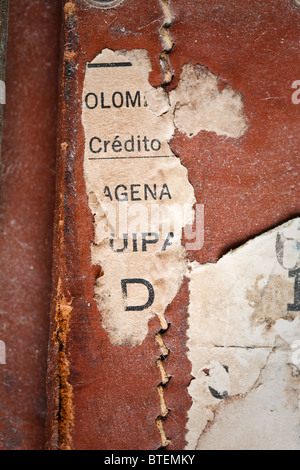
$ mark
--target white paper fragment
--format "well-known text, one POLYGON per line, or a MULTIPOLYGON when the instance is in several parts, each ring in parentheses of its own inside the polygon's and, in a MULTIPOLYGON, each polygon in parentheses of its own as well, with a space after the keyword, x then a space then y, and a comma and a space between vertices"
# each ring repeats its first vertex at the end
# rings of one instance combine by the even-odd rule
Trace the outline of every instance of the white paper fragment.
POLYGON ((188 345, 193 377, 189 390, 193 403, 189 413, 187 440, 187 449, 299 449, 299 420, 300 328, 299 316, 300 308, 299 275, 300 243, 300 219, 297 218, 250 241, 240 248, 225 255, 215 264, 202 265, 192 263, 190 273, 190 292, 188 345))

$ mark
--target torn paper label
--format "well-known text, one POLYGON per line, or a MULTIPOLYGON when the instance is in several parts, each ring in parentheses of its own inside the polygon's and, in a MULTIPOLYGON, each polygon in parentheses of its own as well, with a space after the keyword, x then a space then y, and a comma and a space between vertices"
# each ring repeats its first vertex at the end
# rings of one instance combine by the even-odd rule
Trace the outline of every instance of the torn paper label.
POLYGON ((189 413, 187 440, 189 449, 215 449, 221 443, 227 449, 240 448, 299 448, 299 405, 298 401, 299 387, 300 301, 300 219, 295 219, 250 241, 240 248, 225 255, 215 264, 200 265, 196 263, 191 264, 188 345, 193 377, 189 390, 193 403, 189 413), (242 433, 240 422, 247 423, 247 434, 242 433), (217 439, 222 435, 229 438, 217 439))
POLYGON ((186 269, 185 251, 181 244, 181 233, 184 226, 193 223, 194 216, 193 205, 195 201, 193 188, 189 182, 186 169, 168 147, 174 131, 173 119, 167 94, 162 88, 152 88, 147 79, 152 66, 145 50, 115 51, 106 49, 87 65, 83 93, 82 119, 85 135, 84 173, 90 208, 94 216, 94 243, 91 248, 92 263, 101 266, 101 276, 96 280, 95 295, 103 326, 107 331, 112 344, 134 346, 142 343, 147 333, 149 319, 155 315, 161 316, 178 291, 186 269))

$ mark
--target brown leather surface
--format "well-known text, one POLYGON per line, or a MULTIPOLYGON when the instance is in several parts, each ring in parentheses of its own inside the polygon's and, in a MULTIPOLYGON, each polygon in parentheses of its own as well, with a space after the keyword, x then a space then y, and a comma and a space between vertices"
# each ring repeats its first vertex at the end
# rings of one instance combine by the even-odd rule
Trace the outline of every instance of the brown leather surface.
MULTIPOLYGON (((104 48, 119 49, 147 49, 154 69, 149 79, 155 87, 163 83, 158 60, 163 47, 159 31, 164 19, 159 2, 127 1, 114 10, 91 9, 78 0, 65 2, 64 19, 64 56, 61 66, 62 99, 60 107, 57 195, 54 285, 51 329, 55 340, 50 342, 48 385, 49 402, 48 441, 49 448, 97 449, 158 449, 161 444, 155 421, 160 412, 156 388, 161 381, 155 360, 161 355, 154 338, 160 327, 155 320, 150 323, 148 336, 141 346, 132 349, 112 346, 99 321, 99 312, 93 299, 95 278, 100 274, 90 263, 90 244, 93 239, 92 217, 88 208, 83 175, 84 136, 81 121, 81 97, 85 66, 104 48)), ((297 116, 298 110, 291 100, 291 84, 297 77, 297 43, 299 35, 299 8, 291 1, 275 0, 271 2, 222 0, 208 2, 172 0, 171 4, 175 19, 170 31, 176 45, 169 56, 176 76, 169 89, 177 85, 182 65, 190 61, 204 65, 243 95, 250 125, 245 135, 238 140, 228 139, 204 132, 191 139, 177 132, 171 146, 187 168, 199 202, 205 204, 205 246, 200 252, 190 252, 190 258, 203 262, 216 261, 224 252, 263 231, 295 215, 299 209, 297 116)), ((166 372, 173 377, 165 388, 165 399, 170 411, 164 423, 165 433, 171 442, 167 449, 182 449, 185 444, 185 429, 190 401, 187 391, 190 368, 186 355, 186 338, 188 289, 186 280, 166 314, 170 327, 163 336, 170 353, 165 362, 166 372)))
POLYGON ((55 177, 57 83, 60 19, 60 0, 10 0, 10 8, 6 79, 6 104, 4 108, 4 122, 1 163, 0 204, 1 229, 0 234, 0 339, 6 343, 6 365, 0 364, 0 449, 43 449, 45 445, 46 389, 46 369, 51 279, 51 264, 55 177))

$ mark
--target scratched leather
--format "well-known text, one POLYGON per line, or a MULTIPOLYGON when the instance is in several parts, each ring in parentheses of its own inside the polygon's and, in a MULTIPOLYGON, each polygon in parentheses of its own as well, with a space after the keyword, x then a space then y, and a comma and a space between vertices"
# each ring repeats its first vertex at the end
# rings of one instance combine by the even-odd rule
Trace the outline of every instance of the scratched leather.
MULTIPOLYGON (((69 361, 65 370, 57 367, 58 344, 50 344, 49 389, 48 441, 51 449, 66 445, 76 449, 157 449, 161 444, 155 421, 160 412, 156 388, 161 380, 155 362, 160 353, 153 338, 159 329, 157 320, 150 321, 148 336, 142 345, 132 349, 112 346, 100 323, 98 311, 93 296, 95 278, 99 275, 90 262, 90 243, 93 239, 91 215, 88 208, 82 171, 83 165, 84 139, 81 121, 81 96, 86 62, 91 60, 103 49, 147 49, 154 67, 149 80, 154 87, 162 83, 159 57, 163 47, 159 30, 165 20, 159 2, 125 2, 115 10, 91 10, 78 1, 65 2, 63 46, 65 53, 61 66, 61 88, 63 97, 60 110, 60 141, 63 149, 58 156, 58 171, 57 190, 61 198, 56 215, 56 226, 54 287, 61 281, 60 293, 53 292, 52 331, 56 331, 55 311, 61 299, 72 308, 66 340, 61 345, 69 361), (60 421, 54 419, 57 402, 61 396, 68 409, 60 421), (65 390, 59 382, 59 371, 67 376, 71 389, 65 390)), ((251 116, 249 130, 237 141, 202 131, 191 140, 177 132, 170 146, 187 168, 199 203, 205 203, 205 244, 201 251, 189 253, 190 259, 205 262, 215 262, 221 254, 251 237, 293 216, 297 210, 296 184, 297 174, 286 171, 287 162, 295 162, 297 147, 296 138, 286 141, 285 132, 296 137, 297 108, 292 104, 290 86, 286 78, 287 69, 291 82, 297 78, 297 64, 295 46, 299 32, 299 14, 292 2, 253 3, 228 1, 198 2, 172 0, 171 5, 175 20, 169 30, 176 45, 169 56, 175 77, 168 89, 176 88, 183 63, 204 64, 211 72, 220 76, 221 86, 229 84, 243 95, 246 115, 251 116), (279 41, 284 35, 284 47, 279 41)), ((170 328, 162 335, 170 353, 164 364, 167 374, 173 376, 163 391, 169 412, 163 424, 166 435, 170 440, 169 449, 182 449, 185 444, 187 414, 190 404, 187 387, 191 379, 186 353, 186 337, 188 294, 187 279, 165 314, 170 328)))

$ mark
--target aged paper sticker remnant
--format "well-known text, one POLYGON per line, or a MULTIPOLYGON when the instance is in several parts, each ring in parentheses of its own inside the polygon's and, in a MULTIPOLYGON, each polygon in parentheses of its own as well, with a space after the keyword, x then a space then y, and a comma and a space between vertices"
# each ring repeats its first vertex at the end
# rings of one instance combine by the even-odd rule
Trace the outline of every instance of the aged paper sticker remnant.
POLYGON ((170 94, 170 100, 176 128, 192 137, 197 134, 202 130, 215 132, 219 135, 224 135, 228 137, 237 138, 241 137, 246 131, 248 126, 248 121, 244 111, 244 106, 242 95, 238 92, 234 90, 228 85, 221 91, 219 89, 219 78, 208 70, 207 68, 198 64, 194 65, 190 63, 184 65, 178 85, 170 94))
POLYGON ((188 416, 187 449, 300 449, 299 432, 300 320, 300 219, 297 218, 250 241, 246 244, 222 257, 216 264, 203 265, 192 263, 190 271, 190 292, 188 345, 193 377, 189 390, 193 403, 188 416))
POLYGON ((186 169, 171 151, 168 143, 175 131, 168 96, 162 88, 153 88, 148 81, 151 64, 146 50, 116 51, 105 49, 87 66, 84 84, 82 120, 85 133, 84 173, 90 208, 94 216, 95 243, 91 246, 92 263, 101 266, 101 274, 95 283, 95 296, 101 316, 101 321, 112 343, 119 346, 134 346, 142 343, 147 333, 149 319, 155 315, 161 316, 178 291, 187 267, 186 255, 181 243, 181 230, 187 224, 192 224, 194 216, 193 206, 195 202, 193 186, 189 183, 186 169))

